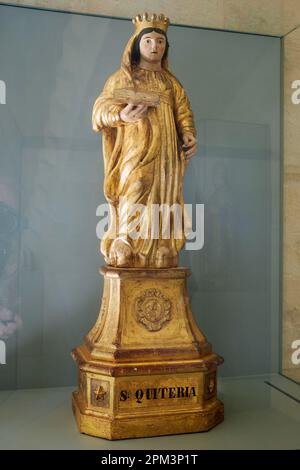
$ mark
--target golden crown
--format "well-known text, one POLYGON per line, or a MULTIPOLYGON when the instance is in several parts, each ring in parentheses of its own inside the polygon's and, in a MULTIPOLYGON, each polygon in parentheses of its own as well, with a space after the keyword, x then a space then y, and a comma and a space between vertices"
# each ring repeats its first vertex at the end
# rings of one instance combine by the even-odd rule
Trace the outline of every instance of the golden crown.
POLYGON ((135 32, 136 34, 143 30, 143 29, 151 27, 158 28, 166 32, 170 22, 168 18, 163 14, 155 15, 157 14, 151 14, 151 15, 146 12, 141 15, 136 15, 136 16, 132 18, 132 21, 135 26, 135 32))

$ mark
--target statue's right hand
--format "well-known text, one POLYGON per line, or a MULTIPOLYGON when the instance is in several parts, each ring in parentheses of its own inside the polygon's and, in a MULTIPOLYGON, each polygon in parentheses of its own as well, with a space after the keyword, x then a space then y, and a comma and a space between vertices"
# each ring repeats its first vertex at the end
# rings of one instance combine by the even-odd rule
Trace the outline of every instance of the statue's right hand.
POLYGON ((140 104, 136 105, 131 103, 128 103, 124 109, 120 112, 120 117, 122 121, 130 123, 135 122, 142 118, 146 115, 148 109, 148 105, 140 104))

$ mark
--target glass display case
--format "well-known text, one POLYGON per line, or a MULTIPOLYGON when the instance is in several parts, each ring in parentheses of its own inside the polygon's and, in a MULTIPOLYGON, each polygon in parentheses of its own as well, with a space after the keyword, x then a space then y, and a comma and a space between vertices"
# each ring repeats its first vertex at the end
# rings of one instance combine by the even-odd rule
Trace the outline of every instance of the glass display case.
MULTIPOLYGON (((70 387, 76 383, 76 371, 70 353, 95 322, 101 301, 102 279, 98 272, 104 262, 96 235, 97 207, 105 202, 103 192, 103 166, 99 136, 93 132, 91 124, 92 107, 108 76, 119 68, 124 43, 131 33, 131 21, 106 17, 29 9, 0 5, 0 119, 0 363, 0 415, 11 390, 70 387)), ((276 37, 171 25, 168 32, 171 68, 186 89, 193 107, 198 133, 198 154, 190 162, 185 177, 185 203, 204 205, 204 246, 198 250, 182 250, 180 264, 192 270, 188 286, 194 317, 225 362, 219 369, 222 394, 228 393, 228 416, 237 406, 241 414, 272 407, 279 389, 300 399, 296 384, 287 385, 281 374, 282 325, 281 308, 281 169, 281 39, 276 37), (259 393, 266 387, 256 402, 242 404, 242 397, 259 393)), ((292 436, 297 423, 281 401, 275 407, 286 423, 289 417, 292 436)))

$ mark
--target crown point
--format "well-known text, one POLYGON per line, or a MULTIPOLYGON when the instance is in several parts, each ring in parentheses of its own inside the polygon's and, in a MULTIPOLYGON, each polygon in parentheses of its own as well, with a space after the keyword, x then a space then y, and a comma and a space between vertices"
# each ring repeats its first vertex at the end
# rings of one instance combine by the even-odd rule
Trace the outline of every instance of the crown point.
POLYGON ((137 34, 144 29, 147 28, 151 27, 160 29, 166 32, 169 24, 169 18, 168 18, 163 14, 162 13, 158 15, 154 13, 150 14, 146 12, 145 12, 141 15, 139 14, 132 18, 132 21, 135 26, 135 34, 137 34))

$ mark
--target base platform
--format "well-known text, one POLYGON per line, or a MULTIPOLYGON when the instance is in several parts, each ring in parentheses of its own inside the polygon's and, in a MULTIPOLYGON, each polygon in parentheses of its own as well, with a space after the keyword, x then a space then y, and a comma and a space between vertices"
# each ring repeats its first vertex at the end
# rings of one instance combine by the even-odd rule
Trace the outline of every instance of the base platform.
POLYGON ((183 268, 155 269, 121 268, 101 268, 104 275, 104 288, 101 309, 97 322, 85 339, 84 344, 74 350, 72 354, 79 370, 79 390, 73 393, 73 409, 79 429, 83 433, 112 440, 117 439, 208 431, 224 419, 223 405, 217 398, 217 366, 223 362, 222 358, 213 352, 212 348, 195 322, 189 305, 186 280, 190 270, 183 268))

